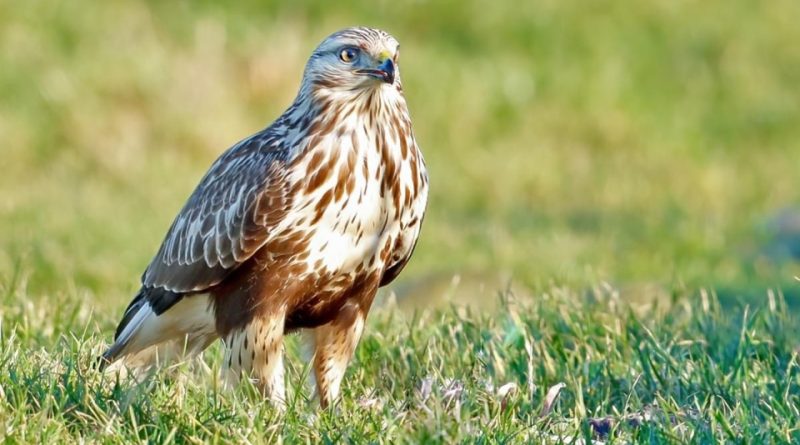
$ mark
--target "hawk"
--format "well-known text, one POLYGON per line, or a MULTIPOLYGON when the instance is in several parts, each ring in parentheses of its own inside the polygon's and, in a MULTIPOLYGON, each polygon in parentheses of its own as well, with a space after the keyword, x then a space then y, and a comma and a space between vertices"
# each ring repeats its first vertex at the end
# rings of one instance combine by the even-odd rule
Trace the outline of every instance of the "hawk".
POLYGON ((397 40, 382 30, 359 27, 341 30, 326 38, 313 52, 305 68, 300 89, 292 105, 271 125, 229 148, 212 165, 173 222, 161 246, 142 276, 142 285, 120 321, 113 344, 103 355, 103 364, 143 364, 153 360, 159 345, 180 344, 192 354, 203 350, 218 338, 224 342, 224 371, 235 380, 251 377, 266 396, 281 404, 285 398, 282 337, 297 330, 306 330, 314 352, 313 365, 318 398, 323 407, 336 400, 345 371, 364 328, 364 323, 378 288, 397 278, 414 251, 426 208, 429 183, 424 161, 415 139, 400 78, 397 40))

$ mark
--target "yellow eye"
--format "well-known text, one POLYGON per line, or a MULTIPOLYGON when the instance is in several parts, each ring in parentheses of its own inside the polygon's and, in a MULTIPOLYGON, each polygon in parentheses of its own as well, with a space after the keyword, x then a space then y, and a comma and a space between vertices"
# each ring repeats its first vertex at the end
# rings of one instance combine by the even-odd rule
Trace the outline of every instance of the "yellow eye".
POLYGON ((348 47, 341 50, 339 56, 340 60, 346 63, 352 63, 358 56, 358 50, 352 47, 348 47))

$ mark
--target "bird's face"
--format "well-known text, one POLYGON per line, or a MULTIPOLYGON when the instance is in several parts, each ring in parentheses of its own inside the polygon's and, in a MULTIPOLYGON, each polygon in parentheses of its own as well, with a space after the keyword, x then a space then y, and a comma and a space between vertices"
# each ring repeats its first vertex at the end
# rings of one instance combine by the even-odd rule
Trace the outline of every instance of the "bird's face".
POLYGON ((307 65, 304 77, 304 83, 312 84, 319 88, 352 91, 358 91, 399 85, 398 42, 389 34, 380 30, 368 28, 348 28, 326 38, 313 53, 307 65))

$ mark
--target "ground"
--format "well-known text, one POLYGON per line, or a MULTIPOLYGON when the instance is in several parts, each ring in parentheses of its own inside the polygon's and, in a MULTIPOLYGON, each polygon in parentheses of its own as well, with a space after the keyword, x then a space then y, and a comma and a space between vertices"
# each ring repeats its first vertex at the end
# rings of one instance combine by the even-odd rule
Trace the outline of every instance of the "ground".
POLYGON ((509 293, 492 313, 459 308, 409 315, 387 301, 375 312, 344 383, 342 402, 332 409, 319 411, 305 380, 310 370, 301 357, 296 336, 289 341, 289 401, 285 414, 277 411, 249 384, 230 392, 217 380, 221 352, 217 346, 195 361, 141 377, 140 382, 99 375, 92 367, 102 347, 104 317, 97 317, 80 299, 70 299, 48 309, 20 303, 19 289, 6 289, 3 304, 6 309, 0 353, 1 425, 9 443, 72 443, 78 436, 90 442, 117 443, 274 443, 281 437, 285 442, 338 443, 584 443, 588 439, 614 443, 796 443, 800 440, 800 366, 797 362, 798 323, 779 294, 771 293, 766 308, 722 308, 713 294, 679 295, 662 304, 634 306, 623 302, 613 289, 601 287, 579 295, 559 287, 523 303, 509 293), (696 296, 697 304, 685 303, 696 296))
MULTIPOLYGON (((800 205, 800 51, 799 4, 790 0, 679 2, 549 1, 515 2, 447 1, 295 2, 289 5, 254 0, 229 4, 122 0, 118 2, 5 2, 0 7, 0 428, 9 443, 95 441, 256 442, 295 441, 490 442, 601 440, 608 442, 800 442, 797 309, 800 304, 797 210, 800 205), (174 215, 213 159, 227 146, 268 124, 293 99, 309 51, 331 31, 358 23, 386 28, 401 41, 401 72, 416 132, 431 174, 431 202, 415 257, 372 315, 345 384, 342 404, 334 411, 318 412, 301 385, 284 416, 273 412, 250 388, 223 392, 215 378, 219 351, 213 348, 199 362, 156 373, 139 383, 102 377, 91 370, 174 215)), ((294 338, 289 376, 296 386, 306 371, 294 338)))

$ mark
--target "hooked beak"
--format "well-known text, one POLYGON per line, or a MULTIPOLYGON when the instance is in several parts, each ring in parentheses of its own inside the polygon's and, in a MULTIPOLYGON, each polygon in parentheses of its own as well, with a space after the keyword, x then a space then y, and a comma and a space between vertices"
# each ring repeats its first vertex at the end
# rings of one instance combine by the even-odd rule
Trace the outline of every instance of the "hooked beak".
POLYGON ((388 84, 393 84, 395 77, 395 64, 391 58, 386 58, 383 62, 374 69, 361 69, 356 72, 360 74, 364 74, 382 81, 388 84))

